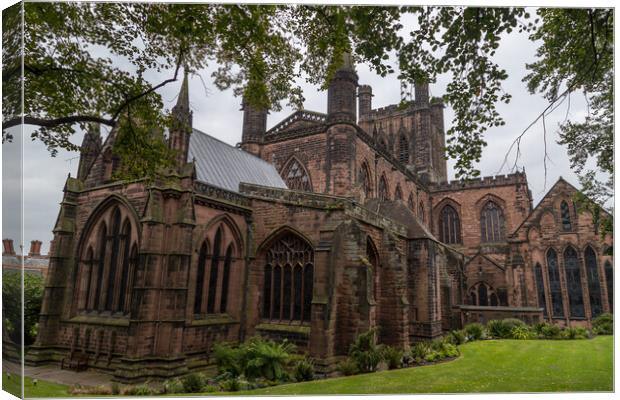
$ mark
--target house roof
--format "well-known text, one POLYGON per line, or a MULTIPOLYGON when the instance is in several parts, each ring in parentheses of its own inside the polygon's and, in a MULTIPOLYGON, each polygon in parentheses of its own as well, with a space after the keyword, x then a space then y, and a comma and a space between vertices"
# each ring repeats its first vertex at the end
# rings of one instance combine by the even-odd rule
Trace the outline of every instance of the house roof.
POLYGON ((188 161, 195 160, 197 179, 202 182, 228 190, 238 192, 240 182, 286 189, 286 185, 273 165, 249 153, 221 141, 197 129, 193 129, 189 144, 188 161))

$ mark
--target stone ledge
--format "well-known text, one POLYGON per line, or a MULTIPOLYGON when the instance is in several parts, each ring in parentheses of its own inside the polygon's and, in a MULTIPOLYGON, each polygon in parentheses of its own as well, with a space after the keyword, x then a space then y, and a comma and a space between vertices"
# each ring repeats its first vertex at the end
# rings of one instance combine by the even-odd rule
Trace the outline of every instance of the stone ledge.
POLYGON ((238 324, 240 322, 227 315, 218 315, 216 316, 211 316, 201 319, 196 319, 192 321, 189 325, 193 327, 204 326, 214 325, 233 324, 238 324))
POLYGON ((262 323, 256 326, 256 330, 270 331, 275 332, 296 333, 304 335, 309 337, 311 329, 310 326, 294 325, 285 324, 269 323, 262 323))
POLYGON ((81 315, 62 322, 77 323, 81 323, 112 326, 116 326, 129 327, 129 319, 123 318, 117 318, 101 316, 93 316, 81 315))

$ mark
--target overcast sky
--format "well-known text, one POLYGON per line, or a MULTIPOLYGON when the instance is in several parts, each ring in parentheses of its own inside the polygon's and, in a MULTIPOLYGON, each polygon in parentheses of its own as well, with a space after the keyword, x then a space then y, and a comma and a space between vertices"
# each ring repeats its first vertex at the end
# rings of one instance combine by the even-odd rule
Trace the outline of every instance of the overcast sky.
MULTIPOLYGON (((79 154, 61 151, 55 158, 50 157, 43 143, 29 140, 29 134, 32 130, 25 127, 23 184, 24 190, 24 252, 28 251, 30 241, 36 239, 43 241, 42 252, 47 253, 52 235, 51 231, 58 213, 64 182, 68 174, 76 176, 79 154)), ((504 90, 512 94, 512 101, 507 105, 499 105, 498 109, 506 122, 505 126, 489 130, 485 136, 488 146, 484 149, 479 168, 483 176, 496 175, 512 142, 542 111, 548 105, 541 95, 529 95, 522 80, 526 73, 525 64, 533 61, 537 44, 529 40, 525 34, 514 33, 504 38, 497 53, 497 60, 508 72, 509 78, 504 85, 504 90)), ((547 150, 552 161, 548 165, 546 184, 544 175, 543 160, 544 153, 542 123, 533 126, 521 142, 521 156, 517 164, 525 169, 535 205, 560 176, 577 186, 578 180, 571 170, 565 148, 556 143, 558 123, 563 122, 568 108, 563 104, 546 120, 547 132, 547 150)), ((207 93, 198 76, 190 76, 190 104, 193 111, 193 125, 197 128, 232 145, 240 141, 241 136, 242 114, 240 110, 240 99, 233 96, 231 91, 221 92, 209 84, 207 93)), ((19 143, 3 144, 3 238, 12 237, 19 241, 19 190, 14 165, 18 164, 19 143)), ((364 65, 358 65, 359 84, 371 84, 374 93, 373 108, 381 107, 399 102, 400 86, 395 74, 383 79, 373 73, 364 65)), ((306 109, 326 112, 327 104, 326 92, 308 84, 303 84, 306 109)), ((575 93, 570 102, 569 118, 580 121, 586 113, 583 97, 575 93)), ((166 107, 170 109, 174 105, 181 81, 165 86, 161 92, 166 107)), ((280 112, 269 114, 268 129, 293 112, 288 107, 280 112)), ((442 96, 448 80, 444 77, 430 88, 432 96, 442 96)), ((445 128, 450 128, 453 115, 451 108, 445 108, 445 128)), ((453 161, 449 160, 449 179, 454 179, 453 161)), ((209 83, 210 71, 201 71, 202 78, 209 83)), ((82 134, 77 134, 72 141, 81 144, 82 134)), ((153 83, 166 78, 154 76, 153 83)), ((501 173, 510 173, 506 167, 501 173)), ((406 26, 411 22, 403 21, 406 26)))

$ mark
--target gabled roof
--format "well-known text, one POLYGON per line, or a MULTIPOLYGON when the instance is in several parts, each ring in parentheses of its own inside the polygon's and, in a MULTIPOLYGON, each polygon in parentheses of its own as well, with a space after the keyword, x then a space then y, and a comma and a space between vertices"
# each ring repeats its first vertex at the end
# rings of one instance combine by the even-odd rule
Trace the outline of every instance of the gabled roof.
POLYGON ((221 141, 194 128, 190 139, 188 155, 188 163, 195 159, 197 180, 231 191, 238 192, 240 182, 285 189, 286 185, 273 165, 249 153, 221 141))
POLYGON ((487 261, 503 271, 505 270, 505 267, 499 264, 497 261, 490 257, 484 254, 479 250, 479 251, 466 262, 464 267, 466 268, 466 267, 474 262, 477 258, 481 258, 487 261))

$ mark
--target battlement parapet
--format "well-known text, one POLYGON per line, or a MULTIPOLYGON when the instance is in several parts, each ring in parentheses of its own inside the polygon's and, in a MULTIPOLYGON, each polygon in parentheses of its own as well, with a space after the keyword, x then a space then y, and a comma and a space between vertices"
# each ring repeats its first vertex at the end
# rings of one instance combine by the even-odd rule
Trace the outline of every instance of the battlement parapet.
POLYGON ((508 185, 525 184, 526 182, 526 176, 524 172, 518 172, 506 175, 488 176, 479 179, 459 180, 453 180, 448 182, 436 183, 429 184, 429 190, 433 192, 453 190, 474 189, 508 185))

